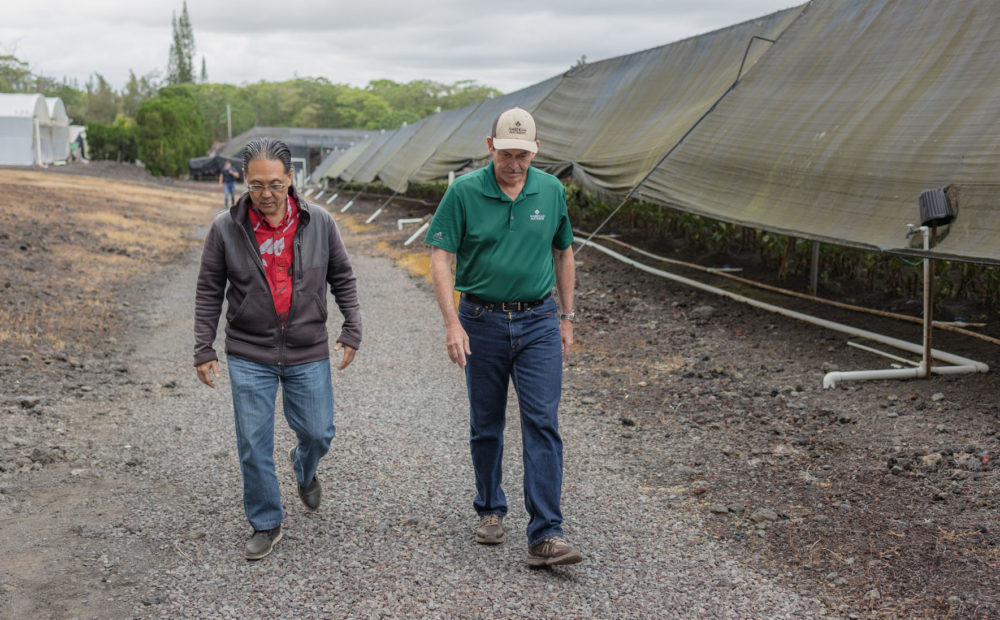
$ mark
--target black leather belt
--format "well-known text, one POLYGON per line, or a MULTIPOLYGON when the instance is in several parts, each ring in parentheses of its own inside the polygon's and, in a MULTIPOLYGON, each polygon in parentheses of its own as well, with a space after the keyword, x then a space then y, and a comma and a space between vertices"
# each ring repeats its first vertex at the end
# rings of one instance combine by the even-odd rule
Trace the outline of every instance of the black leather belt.
POLYGON ((470 302, 482 306, 486 309, 491 311, 510 312, 515 312, 526 311, 541 305, 552 295, 550 294, 540 299, 532 301, 512 302, 496 302, 483 299, 467 293, 462 293, 463 297, 470 302))

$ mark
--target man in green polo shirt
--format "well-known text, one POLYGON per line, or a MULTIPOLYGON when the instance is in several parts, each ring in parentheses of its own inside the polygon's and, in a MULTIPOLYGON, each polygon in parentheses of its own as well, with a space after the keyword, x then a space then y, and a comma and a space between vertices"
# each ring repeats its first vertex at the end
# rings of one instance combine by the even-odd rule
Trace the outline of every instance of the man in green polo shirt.
POLYGON ((562 532, 561 494, 562 474, 562 441, 557 428, 563 363, 573 343, 573 294, 575 280, 571 230, 562 183, 556 178, 529 166, 538 149, 533 117, 525 109, 513 108, 499 115, 487 140, 491 163, 456 180, 443 197, 424 241, 432 245, 431 270, 436 297, 445 322, 448 356, 465 371, 470 403, 470 443, 477 493, 473 503, 480 520, 475 539, 484 545, 504 542, 503 518, 509 510, 501 484, 503 445, 508 386, 513 381, 520 410, 523 447, 525 507, 530 518, 527 528, 529 566, 569 565, 583 560, 581 552, 567 543, 562 532), (453 296, 454 288, 462 293, 457 311, 453 296), (555 285, 562 315, 551 292, 555 285))

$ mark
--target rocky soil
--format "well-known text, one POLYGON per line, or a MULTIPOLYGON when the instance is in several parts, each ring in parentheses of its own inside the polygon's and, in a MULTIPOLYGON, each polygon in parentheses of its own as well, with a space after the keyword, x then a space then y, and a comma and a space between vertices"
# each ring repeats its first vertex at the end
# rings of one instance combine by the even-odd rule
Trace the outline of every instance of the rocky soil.
MULTIPOLYGON (((303 566, 303 537, 282 542, 288 565, 273 563, 290 585, 342 580, 345 600, 317 600, 300 615, 328 615, 547 616, 553 588, 570 598, 563 615, 582 617, 683 615, 686 592, 706 612, 726 617, 989 618, 1000 616, 1000 418, 997 345, 938 331, 934 346, 990 364, 992 373, 905 381, 844 382, 830 390, 820 386, 825 371, 888 367, 891 361, 848 345, 849 337, 660 279, 589 248, 578 255, 577 343, 566 369, 563 422, 567 436, 567 503, 573 509, 569 529, 593 559, 570 580, 504 572, 517 556, 505 557, 485 575, 463 562, 472 550, 462 545, 469 524, 460 501, 428 495, 427 512, 403 499, 414 487, 409 481, 377 492, 389 514, 360 525, 369 563, 303 566), (458 612, 464 576, 511 581, 527 592, 517 606, 501 596, 476 611, 458 612), (409 580, 420 550, 406 561, 381 550, 410 524, 440 554, 421 560, 432 574, 409 580), (357 570, 380 587, 385 600, 362 593, 357 570), (379 567, 396 566, 407 582, 380 576, 379 567), (443 607, 427 602, 428 587, 443 607), (601 593, 597 601, 576 590, 601 593)), ((249 590, 238 605, 220 593, 264 578, 247 572, 237 554, 243 533, 230 419, 205 420, 200 408, 226 409, 225 393, 199 391, 189 364, 189 287, 200 236, 222 197, 215 186, 154 180, 133 166, 95 164, 46 170, 0 169, 6 190, 0 215, 0 516, 4 564, 0 572, 0 617, 236 616, 270 609, 249 590), (207 440, 206 460, 226 476, 224 510, 211 500, 219 492, 196 458, 173 458, 179 474, 170 472, 171 454, 157 445, 187 445, 207 440)), ((405 338, 433 343, 411 355, 442 363, 444 343, 426 280, 426 248, 402 246, 415 228, 396 226, 397 219, 427 216, 427 206, 403 202, 392 203, 371 226, 362 222, 383 201, 375 196, 340 214, 343 198, 332 205, 361 268, 379 274, 386 256, 412 273, 366 292, 371 305, 388 305, 401 287, 421 312, 405 338)), ((347 381, 343 388, 348 416, 373 416, 352 431, 376 443, 392 439, 398 420, 379 417, 375 389, 347 381)), ((794 301, 800 311, 918 342, 920 326, 794 301)), ((304 524, 352 549, 351 516, 371 515, 364 498, 354 497, 354 512, 304 524)), ((454 463, 456 485, 467 481, 462 440, 428 453, 444 477, 454 463)), ((372 334, 368 353, 392 371, 392 318, 372 334)), ((369 446, 352 444, 348 421, 345 443, 355 462, 386 458, 369 446)), ((330 463, 349 488, 365 494, 364 476, 330 463)), ((422 436, 426 422, 418 419, 401 432, 422 436)), ((418 390, 419 377, 400 377, 406 390, 418 390)), ((411 458, 430 448, 423 444, 407 448, 411 458)))

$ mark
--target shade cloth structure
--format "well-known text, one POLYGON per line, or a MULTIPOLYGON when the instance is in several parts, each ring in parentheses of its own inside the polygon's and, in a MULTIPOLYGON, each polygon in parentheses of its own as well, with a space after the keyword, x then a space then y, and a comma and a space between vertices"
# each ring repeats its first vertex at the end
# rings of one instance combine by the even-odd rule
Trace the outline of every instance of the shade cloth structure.
POLYGON ((327 178, 341 178, 348 181, 352 179, 354 174, 395 134, 395 130, 384 132, 371 137, 367 140, 354 146, 346 151, 342 158, 333 164, 327 172, 327 178))
POLYGON ((328 171, 333 167, 335 163, 351 150, 347 150, 335 150, 330 152, 314 170, 309 180, 310 184, 318 184, 322 183, 328 171))
POLYGON ((568 71, 555 89, 532 111, 541 145, 533 164, 558 175, 571 169, 574 179, 591 188, 610 193, 624 194, 636 185, 736 80, 742 66, 745 73, 769 49, 770 45, 802 12, 804 5, 719 30, 640 52, 577 66, 568 71))
POLYGON ((356 143, 345 151, 333 151, 318 165, 311 178, 312 183, 323 183, 327 179, 336 179, 349 166, 376 143, 380 143, 386 139, 386 131, 382 130, 356 143))
POLYGON ((47 135, 50 122, 48 106, 43 96, 39 94, 0 94, 0 164, 13 165, 30 165, 51 163, 51 137, 47 136, 43 139, 43 130, 47 135))
POLYGON ((369 157, 363 159, 359 158, 348 167, 341 176, 344 180, 352 182, 369 183, 373 181, 389 160, 395 156, 399 151, 419 130, 427 121, 429 117, 412 124, 405 125, 387 135, 385 140, 375 149, 369 157))
POLYGON ((635 193, 640 198, 724 221, 837 244, 908 254, 922 253, 908 246, 905 224, 918 224, 917 199, 923 189, 954 183, 960 187, 960 214, 931 255, 1000 265, 1000 181, 1000 29, 1000 3, 990 0, 904 2, 888 0, 813 0, 727 96, 652 172, 635 193))
POLYGON ((252 128, 236 136, 223 147, 219 154, 225 157, 241 157, 242 149, 255 137, 270 137, 282 140, 292 152, 293 157, 303 157, 308 155, 311 148, 326 151, 338 149, 345 150, 376 132, 375 130, 351 129, 330 129, 283 127, 261 127, 252 128))
POLYGON ((410 178, 427 160, 441 143, 448 138, 480 104, 476 104, 437 113, 427 118, 413 134, 381 168, 378 172, 378 177, 387 187, 395 192, 403 193, 407 190, 410 178))
POLYGON ((47 130, 43 130, 43 144, 47 140, 51 161, 58 162, 65 162, 69 157, 70 119, 67 114, 65 107, 61 99, 57 97, 47 97, 45 101, 49 115, 49 123, 47 130))
POLYGON ((494 120, 504 111, 513 107, 520 107, 532 112, 558 85, 562 79, 560 75, 509 94, 484 100, 469 113, 459 125, 438 144, 434 151, 410 176, 409 182, 423 183, 446 177, 451 172, 456 172, 469 166, 474 166, 484 162, 488 156, 486 138, 490 133, 494 120))

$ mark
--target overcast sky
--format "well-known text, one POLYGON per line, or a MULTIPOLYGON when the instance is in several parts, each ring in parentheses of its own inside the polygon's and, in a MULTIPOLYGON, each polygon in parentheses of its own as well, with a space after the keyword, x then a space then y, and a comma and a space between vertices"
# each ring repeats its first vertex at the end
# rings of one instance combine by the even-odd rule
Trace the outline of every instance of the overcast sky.
MULTIPOLYGON (((204 55, 210 81, 237 84, 320 76, 333 82, 361 86, 377 78, 403 82, 422 78, 447 83, 470 79, 508 93, 560 74, 585 55, 588 61, 600 60, 670 43, 801 4, 804 0, 513 0, 480 3, 475 0, 353 0, 231 1, 189 0, 188 9, 195 36, 197 73, 204 55)), ((92 73, 101 73, 117 90, 125 84, 130 69, 140 76, 155 72, 164 77, 171 40, 171 15, 181 12, 182 0, 21 0, 7 4, 0 19, 0 54, 14 54, 37 74, 78 80, 81 89, 92 73)))

